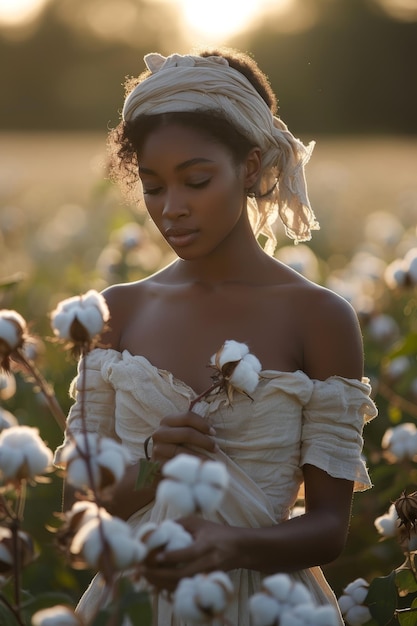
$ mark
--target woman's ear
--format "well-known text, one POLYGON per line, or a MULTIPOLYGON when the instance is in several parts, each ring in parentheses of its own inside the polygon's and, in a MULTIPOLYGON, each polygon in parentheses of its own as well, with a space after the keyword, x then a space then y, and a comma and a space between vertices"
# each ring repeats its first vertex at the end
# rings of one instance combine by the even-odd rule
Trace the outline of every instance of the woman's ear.
POLYGON ((249 190, 256 186, 260 173, 262 164, 261 151, 259 147, 255 147, 250 150, 247 156, 244 165, 245 169, 244 170, 244 183, 245 188, 249 190))

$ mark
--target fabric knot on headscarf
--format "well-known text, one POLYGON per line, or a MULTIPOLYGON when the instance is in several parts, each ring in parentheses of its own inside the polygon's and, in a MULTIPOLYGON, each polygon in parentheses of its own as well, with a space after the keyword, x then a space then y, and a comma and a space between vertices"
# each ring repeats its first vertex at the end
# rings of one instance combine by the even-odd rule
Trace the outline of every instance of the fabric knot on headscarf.
POLYGON ((152 74, 138 84, 126 98, 122 113, 123 121, 129 122, 142 115, 151 115, 174 112, 211 111, 219 113, 255 146, 261 148, 262 158, 261 175, 253 198, 248 196, 248 210, 255 236, 264 235, 266 239, 265 250, 271 254, 275 251, 276 239, 272 226, 279 214, 288 236, 298 242, 311 240, 311 230, 318 230, 319 226, 309 202, 304 169, 314 146, 312 141, 307 147, 291 133, 281 119, 273 115, 267 104, 245 76, 230 66, 227 60, 220 56, 207 57, 173 54, 167 58, 155 52, 145 56, 145 63, 152 74))

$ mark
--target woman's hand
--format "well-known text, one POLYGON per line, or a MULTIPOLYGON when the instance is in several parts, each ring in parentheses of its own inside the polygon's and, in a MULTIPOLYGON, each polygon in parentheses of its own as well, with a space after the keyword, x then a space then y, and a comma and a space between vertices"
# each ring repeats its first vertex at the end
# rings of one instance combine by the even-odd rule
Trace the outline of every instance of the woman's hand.
POLYGON ((215 431, 206 420, 197 414, 190 411, 189 412, 165 417, 161 420, 159 427, 152 435, 153 445, 151 460, 160 462, 162 466, 164 463, 182 452, 198 455, 203 458, 207 457, 207 453, 212 453, 218 451, 218 447, 214 439, 215 431))
POLYGON ((176 520, 194 537, 194 542, 189 548, 167 552, 161 552, 144 564, 142 572, 150 584, 160 590, 174 591, 180 580, 185 577, 191 577, 198 573, 210 572, 218 570, 227 571, 244 566, 241 560, 242 552, 239 548, 239 528, 227 526, 208 521, 196 516, 192 516, 176 520))

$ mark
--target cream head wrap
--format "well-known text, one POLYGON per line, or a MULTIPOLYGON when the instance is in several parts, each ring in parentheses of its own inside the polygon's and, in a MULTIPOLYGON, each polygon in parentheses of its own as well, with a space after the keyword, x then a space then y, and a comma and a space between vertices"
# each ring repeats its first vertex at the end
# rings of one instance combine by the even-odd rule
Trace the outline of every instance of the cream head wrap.
POLYGON ((265 250, 271 254, 275 251, 276 239, 272 226, 279 213, 287 235, 297 243, 311 239, 311 230, 320 229, 308 198, 304 169, 314 146, 312 141, 307 147, 294 137, 281 120, 272 114, 268 106, 245 76, 231 67, 225 58, 218 56, 205 57, 175 54, 165 57, 157 53, 150 53, 144 59, 151 75, 138 84, 126 98, 122 113, 123 121, 128 122, 142 115, 152 115, 172 112, 211 111, 219 112, 244 136, 255 146, 260 147, 262 154, 262 167, 260 179, 253 197, 248 197, 248 209, 255 235, 264 235, 266 239, 265 250))

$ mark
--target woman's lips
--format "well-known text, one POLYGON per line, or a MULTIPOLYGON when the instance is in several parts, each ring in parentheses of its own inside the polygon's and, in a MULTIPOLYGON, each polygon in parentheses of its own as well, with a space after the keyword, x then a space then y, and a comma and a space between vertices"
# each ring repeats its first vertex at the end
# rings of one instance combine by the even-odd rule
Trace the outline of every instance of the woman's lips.
POLYGON ((192 243, 196 238, 199 232, 195 229, 171 228, 166 230, 164 234, 166 239, 172 246, 177 247, 181 247, 186 246, 192 243))

